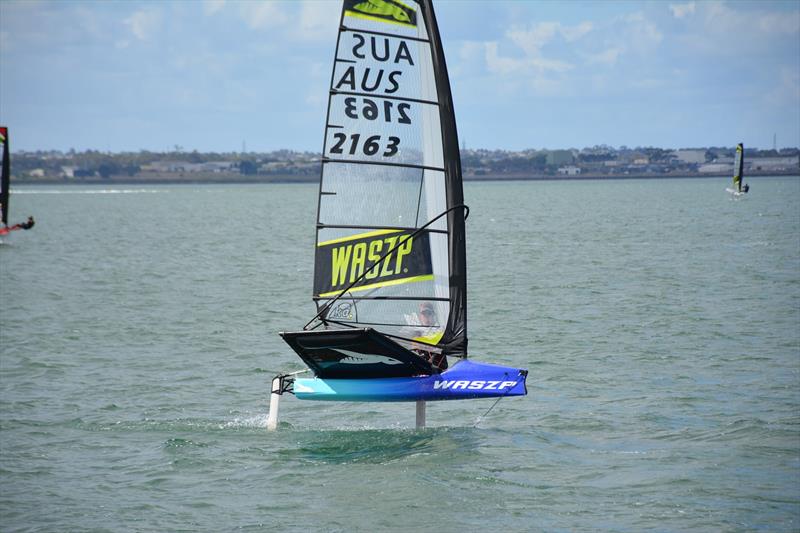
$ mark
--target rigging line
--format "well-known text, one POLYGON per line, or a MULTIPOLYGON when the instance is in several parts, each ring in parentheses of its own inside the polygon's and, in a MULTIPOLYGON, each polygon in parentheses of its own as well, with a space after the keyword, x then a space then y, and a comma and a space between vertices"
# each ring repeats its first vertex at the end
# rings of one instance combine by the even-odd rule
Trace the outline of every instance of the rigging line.
POLYGON ((465 221, 469 213, 469 207, 464 204, 458 204, 447 209, 410 234, 406 239, 401 240, 385 254, 381 257, 371 266, 363 271, 364 272, 344 289, 317 313, 303 328, 305 331, 311 323, 332 307, 333 304, 337 301, 360 281, 377 266, 382 264, 385 259, 387 258, 407 240, 412 239, 423 230, 443 216, 454 210, 461 208, 465 209, 465 221))
MULTIPOLYGON (((347 300, 357 300, 362 301, 366 300, 373 301, 403 301, 407 300, 416 301, 438 301, 449 302, 449 298, 444 297, 424 296, 350 296, 347 300)), ((313 296, 312 300, 317 301, 330 299, 327 297, 313 296)), ((409 324, 401 324, 405 326, 409 324)))
POLYGON ((485 413, 477 418, 472 428, 476 428, 481 421, 486 417, 499 402, 499 401, 507 396, 519 383, 523 379, 527 376, 528 372, 527 370, 519 370, 519 376, 516 381, 512 387, 507 388, 505 393, 497 398, 497 399, 489 408, 485 413))

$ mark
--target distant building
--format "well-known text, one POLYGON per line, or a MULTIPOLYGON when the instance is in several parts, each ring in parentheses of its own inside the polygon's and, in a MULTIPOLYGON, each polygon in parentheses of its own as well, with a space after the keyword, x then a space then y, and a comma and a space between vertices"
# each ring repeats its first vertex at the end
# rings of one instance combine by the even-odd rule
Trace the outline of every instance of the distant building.
POLYGON ((678 150, 673 152, 677 161, 679 161, 688 164, 704 164, 705 160, 706 150, 678 150))
POLYGON ((181 172, 186 171, 186 167, 191 165, 191 163, 184 161, 155 161, 150 164, 142 166, 142 170, 148 172, 164 173, 181 172))
POLYGON ((702 165, 697 169, 701 173, 733 173, 733 165, 729 163, 710 163, 702 165))
POLYGON ((567 166, 560 167, 557 171, 559 175, 571 176, 575 176, 580 175, 581 169, 576 166, 571 165, 567 166))
POLYGON ((770 157, 752 158, 744 158, 749 167, 755 170, 761 170, 765 171, 776 170, 788 170, 792 169, 797 170, 800 165, 800 155, 793 156, 770 157))
POLYGON ((142 170, 147 172, 164 173, 180 173, 184 172, 189 173, 202 172, 219 173, 237 170, 237 163, 229 161, 219 161, 199 163, 193 163, 186 161, 154 161, 152 164, 143 166, 142 170))

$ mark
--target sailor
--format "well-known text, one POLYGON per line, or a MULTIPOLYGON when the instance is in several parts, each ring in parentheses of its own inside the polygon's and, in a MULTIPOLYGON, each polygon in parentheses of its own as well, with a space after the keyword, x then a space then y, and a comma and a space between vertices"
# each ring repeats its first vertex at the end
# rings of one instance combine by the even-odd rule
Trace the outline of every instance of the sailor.
POLYGON ((31 229, 35 224, 35 222, 33 216, 29 216, 27 221, 24 223, 20 223, 20 227, 25 230, 31 229))
MULTIPOLYGON (((418 323, 421 328, 415 332, 415 338, 421 338, 439 336, 441 329, 438 323, 432 302, 423 302, 419 304, 418 323)), ((440 352, 423 349, 423 345, 419 344, 415 344, 413 351, 420 355, 441 371, 448 368, 448 364, 446 356, 440 352)))
POLYGON ((29 216, 27 221, 23 223, 19 223, 9 228, 9 230, 17 230, 21 229, 26 230, 31 229, 35 224, 35 222, 33 216, 29 216))
POLYGON ((749 184, 745 184, 743 188, 742 189, 744 193, 747 193, 749 190, 749 184))

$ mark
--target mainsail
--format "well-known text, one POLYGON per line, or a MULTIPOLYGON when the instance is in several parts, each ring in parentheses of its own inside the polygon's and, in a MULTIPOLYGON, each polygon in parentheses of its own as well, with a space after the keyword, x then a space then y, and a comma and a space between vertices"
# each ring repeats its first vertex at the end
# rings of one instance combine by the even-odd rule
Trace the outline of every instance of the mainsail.
POLYGON ((8 223, 10 179, 10 163, 9 150, 8 127, 0 127, 0 143, 2 143, 2 170, 0 176, 0 219, 6 227, 8 223))
POLYGON ((460 156, 451 94, 443 50, 430 0, 344 0, 331 82, 319 190, 313 298, 319 313, 306 329, 323 326, 327 329, 371 328, 406 346, 457 356, 467 356, 466 299, 466 268, 464 222, 467 212, 463 202, 460 156))
POLYGON ((734 189, 739 192, 742 192, 743 166, 743 143, 739 143, 736 148, 736 154, 734 164, 734 172, 733 181, 734 189))

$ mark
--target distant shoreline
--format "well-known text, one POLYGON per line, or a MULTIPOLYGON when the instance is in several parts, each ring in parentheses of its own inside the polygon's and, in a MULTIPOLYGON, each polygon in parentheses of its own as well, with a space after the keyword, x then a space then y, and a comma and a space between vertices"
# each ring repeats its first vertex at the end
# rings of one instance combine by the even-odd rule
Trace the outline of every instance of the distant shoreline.
MULTIPOLYGON (((17 185, 108 185, 119 184, 142 185, 181 185, 270 184, 319 183, 319 175, 271 175, 249 176, 230 174, 222 176, 215 174, 189 175, 185 174, 174 176, 167 174, 156 174, 144 177, 116 176, 105 179, 101 178, 59 179, 52 178, 30 179, 12 177, 12 184, 17 185)), ((572 176, 533 175, 521 174, 465 174, 462 179, 467 182, 534 181, 570 181, 656 179, 689 179, 730 178, 729 173, 679 174, 657 174, 649 173, 643 174, 597 175, 587 174, 572 176)), ((744 178, 773 177, 800 177, 798 171, 768 172, 751 172, 744 178)))

